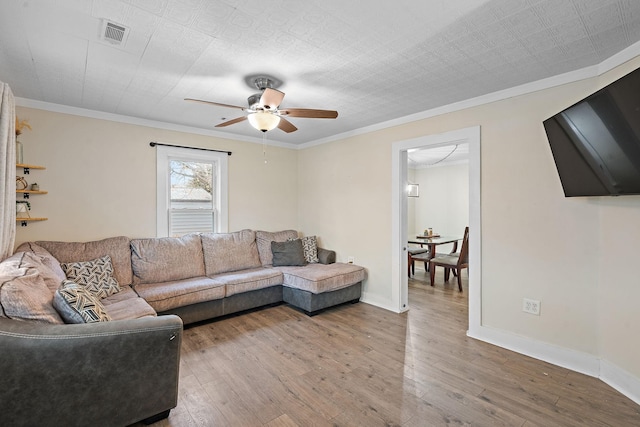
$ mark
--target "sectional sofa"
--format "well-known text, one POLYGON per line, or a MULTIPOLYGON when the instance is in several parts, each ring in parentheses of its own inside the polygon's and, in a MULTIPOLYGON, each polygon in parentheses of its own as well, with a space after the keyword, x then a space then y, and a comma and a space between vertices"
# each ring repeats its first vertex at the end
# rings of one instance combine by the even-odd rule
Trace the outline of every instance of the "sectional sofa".
POLYGON ((156 238, 132 239, 122 236, 91 242, 29 242, 21 245, 13 256, 0 263, 0 411, 5 425, 127 425, 140 421, 153 422, 165 417, 176 404, 181 341, 183 325, 270 305, 287 303, 311 315, 338 304, 359 301, 365 270, 360 266, 335 262, 335 252, 317 247, 315 236, 300 238, 295 230, 272 232, 244 230, 232 233, 187 235, 179 238, 156 238))

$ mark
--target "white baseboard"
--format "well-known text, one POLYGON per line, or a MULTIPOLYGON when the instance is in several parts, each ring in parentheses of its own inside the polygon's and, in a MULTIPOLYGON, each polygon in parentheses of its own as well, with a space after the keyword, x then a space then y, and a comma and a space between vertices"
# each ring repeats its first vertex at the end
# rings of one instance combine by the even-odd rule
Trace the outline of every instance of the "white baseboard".
POLYGON ((467 335, 473 338, 483 341, 559 366, 594 377, 600 377, 600 359, 593 355, 565 348, 492 328, 484 326, 480 326, 472 333, 470 330, 467 335))
POLYGON ((389 305, 390 301, 386 299, 382 299, 378 297, 374 294, 368 293, 365 291, 363 291, 361 296, 360 301, 392 312, 398 313, 397 309, 389 305))
POLYGON ((640 379, 621 368, 608 361, 603 359, 600 364, 600 379, 636 403, 640 405, 640 379))

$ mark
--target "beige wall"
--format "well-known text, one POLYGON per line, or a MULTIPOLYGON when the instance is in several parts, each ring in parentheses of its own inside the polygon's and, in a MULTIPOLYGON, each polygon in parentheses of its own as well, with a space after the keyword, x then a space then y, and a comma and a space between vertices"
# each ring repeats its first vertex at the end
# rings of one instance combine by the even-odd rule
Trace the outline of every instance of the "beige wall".
POLYGON ((627 196, 619 198, 565 198, 545 135, 542 121, 640 65, 637 57, 632 64, 621 67, 603 76, 496 102, 310 148, 300 153, 300 223, 303 230, 320 234, 330 247, 339 248, 339 259, 351 255, 369 270, 365 285, 365 299, 390 307, 391 267, 391 155, 393 142, 474 126, 481 125, 482 305, 482 325, 602 358, 640 378, 640 340, 636 340, 633 328, 640 324, 640 310, 634 309, 634 301, 640 301, 640 287, 634 270, 629 268, 637 254, 640 196, 627 196), (522 312, 522 297, 541 300, 541 316, 533 316, 522 312))
MULTIPOLYGON (((469 168, 467 163, 441 166, 415 170, 415 182, 419 184, 421 197, 415 199, 415 206, 414 223, 409 223, 409 228, 420 234, 424 233, 425 228, 431 227, 435 233, 442 235, 458 235, 462 236, 464 228, 469 225, 469 168)), ((449 252, 450 246, 446 245, 438 248, 438 252, 449 252)))
POLYGON ((31 197, 32 216, 47 216, 49 221, 30 224, 17 230, 16 243, 32 240, 52 240, 83 241, 118 235, 134 237, 156 236, 156 149, 149 146, 150 141, 233 151, 229 161, 229 231, 245 228, 276 230, 297 227, 297 150, 268 147, 268 164, 264 164, 261 145, 192 134, 25 108, 17 108, 17 115, 22 119, 28 119, 33 129, 25 131, 20 138, 24 145, 25 162, 47 166, 45 171, 32 170, 26 177, 29 183, 36 182, 50 194, 31 197))

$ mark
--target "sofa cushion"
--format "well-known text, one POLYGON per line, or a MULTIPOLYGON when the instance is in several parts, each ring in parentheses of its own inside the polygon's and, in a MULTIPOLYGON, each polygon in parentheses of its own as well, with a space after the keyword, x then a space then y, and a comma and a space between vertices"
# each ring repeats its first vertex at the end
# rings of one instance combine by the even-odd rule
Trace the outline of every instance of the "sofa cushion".
POLYGON ((153 283, 182 280, 205 275, 204 260, 200 236, 196 234, 190 234, 180 237, 131 239, 132 266, 136 284, 141 283, 153 283))
POLYGON ((49 268, 54 275, 56 279, 55 287, 52 289, 52 293, 56 291, 62 281, 66 279, 66 275, 62 269, 59 262, 51 253, 41 246, 33 242, 25 242, 18 247, 15 252, 31 252, 36 255, 45 266, 49 268))
POLYGON ((273 266, 303 266, 307 264, 304 254, 302 242, 300 239, 296 239, 283 242, 271 241, 272 255, 273 253, 272 262, 273 266))
POLYGON ((85 323, 105 322, 112 320, 106 312, 104 307, 97 296, 86 287, 69 280, 64 280, 60 287, 55 293, 53 299, 53 305, 65 322, 74 324, 85 323))
POLYGON ((262 266, 272 266, 272 256, 271 243, 272 241, 281 242, 287 241, 289 239, 298 239, 298 232, 294 230, 286 230, 284 231, 274 232, 256 231, 256 241, 262 266))
POLYGON ((0 263, 0 317, 21 320, 31 320, 54 324, 60 324, 65 323, 53 307, 53 294, 45 282, 42 271, 43 265, 35 254, 29 252, 18 252, 0 263))
POLYGON ((273 267, 283 272, 284 276, 283 286, 295 288, 311 292, 317 294, 344 288, 364 280, 365 276, 365 271, 363 267, 352 264, 336 263, 332 264, 309 264, 303 267, 273 267))
POLYGON ((171 309, 201 302, 209 301, 224 298, 225 294, 225 288, 223 283, 215 281, 206 277, 202 276, 194 278, 150 284, 139 284, 134 287, 135 291, 150 304, 156 312, 163 312, 171 309))
POLYGON ((97 241, 85 242, 70 242, 40 241, 34 242, 48 251, 61 263, 75 262, 92 260, 106 255, 110 256, 114 271, 114 276, 120 286, 128 285, 132 283, 131 251, 129 245, 130 239, 124 236, 120 236, 97 241))
POLYGON ((94 295, 99 298, 105 298, 120 291, 120 286, 113 276, 113 268, 110 256, 106 255, 97 259, 89 261, 66 263, 62 263, 61 266, 68 279, 78 284, 83 286, 94 295))
POLYGON ((221 273, 230 272, 259 267, 261 264, 256 242, 255 231, 246 229, 241 231, 230 233, 205 233, 201 235, 206 271, 206 275, 210 277, 221 273))
POLYGON ((157 316, 155 310, 129 286, 124 286, 120 292, 111 296, 101 300, 105 310, 112 320, 120 320, 141 318, 142 317, 157 316))
POLYGON ((238 272, 230 272, 221 274, 213 277, 213 280, 225 286, 225 295, 228 297, 237 294, 268 287, 282 285, 283 281, 283 273, 275 269, 268 269, 259 267, 254 269, 245 270, 238 272))
POLYGON ((37 269, 40 273, 44 282, 52 294, 57 290, 61 282, 67 278, 56 259, 43 248, 35 244, 31 243, 29 244, 25 243, 20 246, 23 250, 16 252, 27 252, 31 255, 23 259, 23 266, 25 266, 37 269))

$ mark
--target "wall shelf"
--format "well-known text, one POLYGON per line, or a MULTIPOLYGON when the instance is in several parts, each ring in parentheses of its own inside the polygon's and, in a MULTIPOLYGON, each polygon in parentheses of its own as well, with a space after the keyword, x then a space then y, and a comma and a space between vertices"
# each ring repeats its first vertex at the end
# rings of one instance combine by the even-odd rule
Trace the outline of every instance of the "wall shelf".
POLYGON ((23 172, 25 175, 30 173, 30 169, 35 169, 42 170, 46 169, 46 167, 37 165, 23 164, 16 164, 16 167, 19 168, 23 168, 23 172))
POLYGON ((26 227, 28 222, 39 221, 44 221, 48 219, 49 218, 37 217, 31 217, 29 218, 16 218, 16 222, 20 222, 21 224, 21 226, 26 227))
MULTIPOLYGON (((48 194, 48 192, 43 190, 16 189, 16 194, 22 194, 24 199, 29 199, 32 194, 38 195, 39 194, 48 194)), ((38 170, 45 170, 46 167, 38 165, 27 164, 23 163, 16 164, 16 169, 22 168, 25 175, 29 174, 31 169, 38 170)), ((16 217, 16 222, 20 223, 22 227, 26 227, 29 222, 40 221, 44 221, 48 219, 43 217, 28 217, 22 218, 16 217)), ((29 215, 28 212, 27 210, 27 215, 29 215)))
POLYGON ((29 199, 30 194, 48 194, 48 192, 47 191, 39 190, 16 190, 16 194, 17 193, 23 194, 23 198, 25 199, 29 199))

